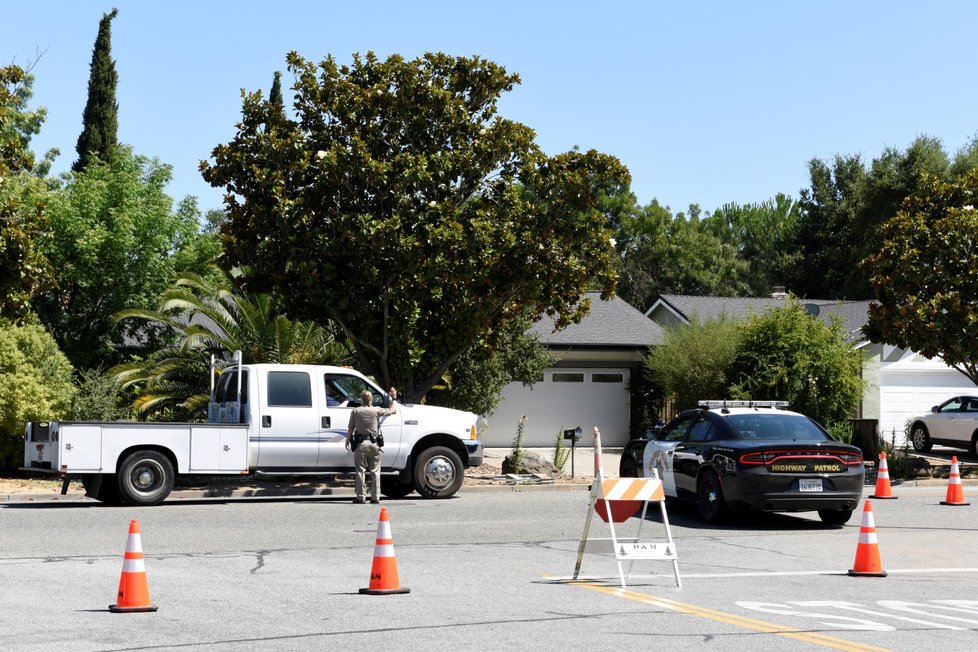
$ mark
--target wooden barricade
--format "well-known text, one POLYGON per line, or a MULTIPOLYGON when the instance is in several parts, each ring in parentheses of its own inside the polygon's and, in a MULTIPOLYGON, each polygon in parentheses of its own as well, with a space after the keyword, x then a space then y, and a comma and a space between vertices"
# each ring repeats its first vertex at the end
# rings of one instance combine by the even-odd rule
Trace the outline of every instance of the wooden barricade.
POLYGON ((585 552, 611 552, 615 555, 621 587, 626 589, 626 577, 639 577, 630 575, 634 561, 671 561, 677 587, 681 588, 677 551, 672 536, 665 505, 665 493, 657 472, 654 478, 627 478, 605 479, 601 461, 600 434, 596 426, 594 430, 595 448, 595 476, 590 495, 590 502, 579 547, 573 578, 578 580, 585 552), (649 502, 655 502, 659 504, 666 537, 664 542, 642 541, 641 536, 649 502), (633 537, 621 537, 616 530, 616 523, 623 523, 640 512, 637 531, 633 537), (591 536, 591 523, 595 513, 609 525, 610 537, 597 538, 591 536), (627 560, 628 566, 627 573, 623 565, 627 560))

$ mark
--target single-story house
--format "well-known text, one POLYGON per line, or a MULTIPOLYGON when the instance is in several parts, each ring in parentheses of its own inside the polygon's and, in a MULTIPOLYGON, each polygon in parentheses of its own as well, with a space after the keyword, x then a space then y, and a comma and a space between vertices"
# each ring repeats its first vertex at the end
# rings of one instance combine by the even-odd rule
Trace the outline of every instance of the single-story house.
POLYGON ((521 417, 525 415, 524 447, 552 447, 563 430, 580 426, 584 434, 576 445, 593 446, 593 428, 597 425, 602 435, 602 445, 610 447, 622 447, 630 438, 631 416, 630 383, 634 370, 639 367, 650 346, 661 343, 663 332, 660 326, 620 298, 602 301, 599 293, 587 293, 591 308, 590 314, 579 323, 554 332, 554 321, 545 316, 530 329, 555 357, 555 365, 546 369, 542 379, 529 388, 518 382, 508 384, 503 390, 496 410, 486 421, 480 435, 485 445, 491 447, 513 447, 521 417))
MULTIPOLYGON (((863 372, 866 388, 855 418, 876 420, 878 433, 887 441, 894 439, 899 446, 904 443, 904 427, 908 418, 928 411, 933 406, 954 395, 976 392, 976 387, 968 378, 939 359, 928 359, 917 353, 896 347, 871 343, 863 337, 862 328, 867 322, 870 301, 800 300, 806 311, 828 323, 839 317, 847 340, 864 353, 865 361, 863 372)), ((717 317, 722 314, 740 317, 782 304, 788 295, 782 291, 775 291, 769 297, 759 298, 704 297, 680 295, 661 295, 645 314, 663 329, 689 323, 694 315, 703 320, 717 317)))

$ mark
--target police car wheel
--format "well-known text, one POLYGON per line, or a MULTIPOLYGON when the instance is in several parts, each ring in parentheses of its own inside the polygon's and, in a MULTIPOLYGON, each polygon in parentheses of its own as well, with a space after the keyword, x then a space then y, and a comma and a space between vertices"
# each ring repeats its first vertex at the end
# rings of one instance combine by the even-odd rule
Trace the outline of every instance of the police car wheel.
POLYGON ((724 516, 726 508, 719 477, 712 471, 706 471, 699 479, 697 486, 697 504, 700 516, 703 521, 711 524, 719 522, 724 516))
POLYGON ((821 520, 828 525, 843 525, 849 521, 852 515, 852 510, 818 510, 818 514, 821 520))
POLYGON ((638 473, 636 461, 631 457, 622 457, 620 462, 619 477, 628 477, 633 478, 638 477, 638 473))

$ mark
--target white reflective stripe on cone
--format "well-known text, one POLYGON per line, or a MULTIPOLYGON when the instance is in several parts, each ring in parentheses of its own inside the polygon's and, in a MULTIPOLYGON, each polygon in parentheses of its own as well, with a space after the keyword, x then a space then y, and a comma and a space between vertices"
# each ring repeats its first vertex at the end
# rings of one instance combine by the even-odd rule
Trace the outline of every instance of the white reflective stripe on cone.
POLYGON ((138 573, 145 572, 145 564, 144 559, 142 557, 134 559, 125 559, 122 570, 123 573, 138 573))

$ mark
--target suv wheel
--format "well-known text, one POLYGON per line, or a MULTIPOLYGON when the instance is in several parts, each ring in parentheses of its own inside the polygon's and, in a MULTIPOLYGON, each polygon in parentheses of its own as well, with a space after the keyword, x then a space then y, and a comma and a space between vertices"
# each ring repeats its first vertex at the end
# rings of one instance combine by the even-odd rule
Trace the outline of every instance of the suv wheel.
POLYGON ((926 452, 930 450, 932 446, 926 426, 921 423, 915 423, 912 428, 910 437, 912 445, 915 451, 920 452, 926 452))

